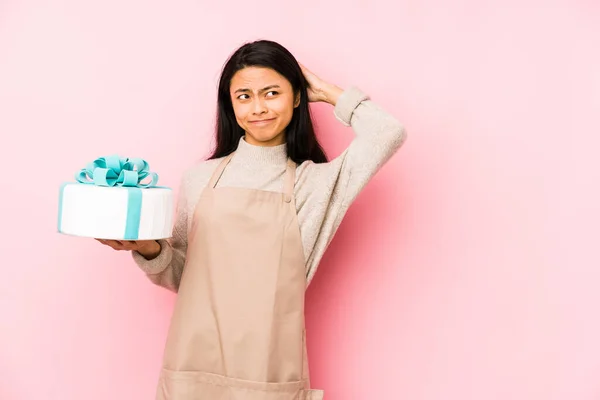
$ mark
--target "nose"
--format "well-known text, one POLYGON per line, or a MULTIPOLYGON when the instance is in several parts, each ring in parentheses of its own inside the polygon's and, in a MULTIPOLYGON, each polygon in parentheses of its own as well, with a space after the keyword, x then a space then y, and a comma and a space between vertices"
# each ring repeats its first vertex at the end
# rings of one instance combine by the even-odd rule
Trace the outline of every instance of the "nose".
POLYGON ((253 110, 252 110, 254 115, 258 115, 266 113, 267 111, 265 100, 260 98, 258 95, 253 102, 253 110))

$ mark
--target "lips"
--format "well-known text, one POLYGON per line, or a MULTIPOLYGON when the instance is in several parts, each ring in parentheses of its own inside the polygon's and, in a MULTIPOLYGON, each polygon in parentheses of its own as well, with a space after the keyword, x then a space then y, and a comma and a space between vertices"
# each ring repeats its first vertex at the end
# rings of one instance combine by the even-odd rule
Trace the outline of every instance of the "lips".
POLYGON ((270 119, 258 120, 252 121, 248 121, 252 124, 261 125, 266 124, 273 121, 276 118, 272 118, 270 119))

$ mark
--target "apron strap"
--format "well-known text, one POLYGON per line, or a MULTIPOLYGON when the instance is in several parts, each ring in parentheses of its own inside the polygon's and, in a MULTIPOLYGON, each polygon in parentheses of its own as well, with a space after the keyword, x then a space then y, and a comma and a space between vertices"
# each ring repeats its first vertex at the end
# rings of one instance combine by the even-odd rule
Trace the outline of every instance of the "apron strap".
POLYGON ((225 168, 231 160, 232 158, 235 153, 235 151, 234 151, 224 158, 222 161, 215 170, 209 182, 209 187, 211 188, 215 188, 218 181, 223 173, 225 169, 225 168))
POLYGON ((287 164, 286 173, 284 185, 284 200, 286 203, 290 203, 293 197, 294 193, 295 177, 296 167, 296 163, 289 158, 288 157, 287 164))

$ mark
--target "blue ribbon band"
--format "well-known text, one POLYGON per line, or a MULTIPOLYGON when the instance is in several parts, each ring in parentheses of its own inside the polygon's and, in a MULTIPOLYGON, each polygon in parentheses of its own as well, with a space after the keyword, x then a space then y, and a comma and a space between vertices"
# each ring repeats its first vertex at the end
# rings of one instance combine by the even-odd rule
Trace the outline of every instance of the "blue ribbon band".
POLYGON ((141 215, 142 201, 142 190, 138 188, 133 188, 127 187, 128 195, 127 214, 124 238, 126 240, 137 240, 138 238, 141 215))

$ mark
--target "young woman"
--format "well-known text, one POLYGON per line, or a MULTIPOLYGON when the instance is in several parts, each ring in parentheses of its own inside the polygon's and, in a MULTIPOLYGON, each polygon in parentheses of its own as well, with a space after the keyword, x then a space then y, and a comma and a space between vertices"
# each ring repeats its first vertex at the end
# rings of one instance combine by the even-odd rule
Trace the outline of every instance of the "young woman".
POLYGON ((117 250, 131 250, 134 259, 151 281, 178 294, 166 345, 157 399, 182 400, 275 400, 322 399, 323 391, 310 389, 305 346, 304 305, 305 289, 313 277, 323 254, 351 203, 377 171, 400 148, 406 137, 401 124, 354 86, 345 90, 322 80, 300 65, 289 51, 273 41, 258 41, 241 46, 224 65, 218 89, 216 148, 209 159, 188 169, 182 178, 173 237, 169 240, 126 242, 101 241, 117 250), (315 136, 308 102, 325 102, 334 106, 334 115, 343 125, 352 127, 357 136, 339 157, 328 161, 315 136))

